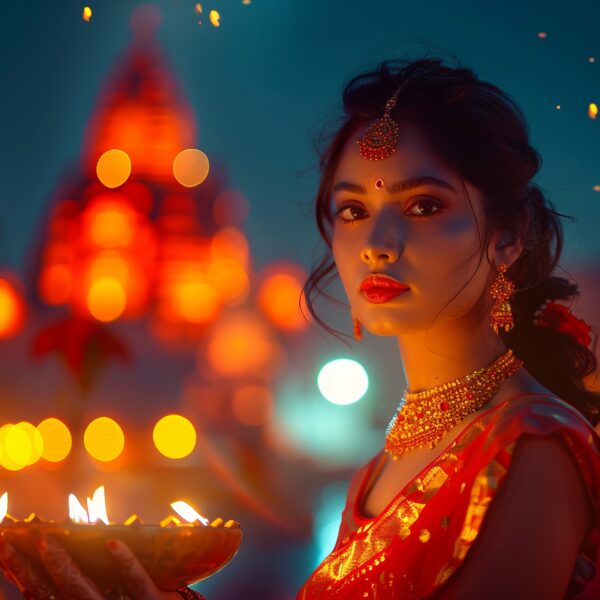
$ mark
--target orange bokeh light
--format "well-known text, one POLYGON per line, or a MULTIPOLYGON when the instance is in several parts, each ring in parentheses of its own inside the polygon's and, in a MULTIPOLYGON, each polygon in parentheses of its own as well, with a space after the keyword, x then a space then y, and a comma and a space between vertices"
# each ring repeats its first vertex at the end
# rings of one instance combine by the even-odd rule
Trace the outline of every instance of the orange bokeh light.
POLYGON ((232 410, 235 417, 243 424, 253 426, 259 426, 264 424, 269 421, 272 415, 274 403, 273 396, 270 390, 264 386, 256 385, 248 385, 238 389, 234 394, 232 402, 232 410))
POLYGON ((135 212, 129 207, 122 204, 107 202, 100 202, 92 207, 86 215, 86 219, 89 229, 90 240, 96 245, 105 248, 116 248, 129 246, 134 235, 135 223, 135 212))
POLYGON ((118 281, 113 278, 106 277, 95 282, 91 285, 87 295, 87 306, 90 313, 93 317, 102 322, 107 322, 114 321, 122 315, 127 305, 127 298, 126 293, 123 287, 118 281))
POLYGON ((207 356, 211 367, 218 373, 232 376, 260 372, 274 364, 278 348, 269 338, 269 333, 265 325, 253 315, 246 315, 242 314, 235 317, 226 322, 219 325, 208 345, 207 356))
POLYGON ((213 260, 221 258, 231 258, 239 262, 246 269, 248 265, 249 255, 249 247, 248 242, 243 232, 234 227, 225 227, 218 230, 213 236, 210 242, 210 255, 213 260))
POLYGON ((279 328, 288 331, 297 331, 303 329, 308 324, 299 307, 299 302, 302 301, 304 309, 304 297, 301 301, 302 282, 298 276, 290 273, 273 273, 265 278, 259 287, 258 296, 258 304, 268 318, 279 328))
POLYGON ((132 165, 128 154, 122 150, 116 149, 112 149, 103 153, 97 161, 96 170, 98 178, 102 184, 109 188, 115 188, 120 186, 126 182, 131 173, 132 165))
POLYGON ((177 315, 180 319, 194 323, 203 323, 212 320, 219 313, 220 306, 217 293, 213 287, 204 282, 198 281, 182 282, 175 287, 175 310, 177 315))
POLYGON ((198 149, 190 148, 180 151, 173 161, 173 173, 176 180, 185 187, 195 187, 201 184, 207 178, 209 171, 209 160, 206 154, 198 149))
POLYGON ((72 437, 70 432, 66 425, 58 419, 50 417, 40 422, 37 428, 43 439, 43 448, 42 457, 47 461, 55 463, 64 460, 70 452, 72 447, 72 437))
POLYGON ((250 281, 248 276, 242 265, 237 261, 231 258, 221 258, 211 262, 207 272, 207 278, 210 283, 218 293, 222 302, 229 305, 238 305, 245 301, 249 294, 250 290, 250 281))
POLYGON ((0 278, 0 339, 9 337, 15 334, 22 328, 25 318, 25 308, 23 300, 14 285, 8 279, 0 278))

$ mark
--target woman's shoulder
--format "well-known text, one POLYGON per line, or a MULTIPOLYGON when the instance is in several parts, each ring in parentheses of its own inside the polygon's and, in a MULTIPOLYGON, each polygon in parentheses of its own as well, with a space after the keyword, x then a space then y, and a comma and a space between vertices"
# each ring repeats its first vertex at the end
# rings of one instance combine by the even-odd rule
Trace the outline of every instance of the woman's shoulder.
POLYGON ((549 393, 530 393, 526 392, 513 397, 498 405, 489 420, 490 436, 512 437, 516 438, 525 433, 535 434, 544 436, 563 431, 567 431, 593 445, 600 451, 600 439, 594 427, 584 415, 564 399, 549 393))

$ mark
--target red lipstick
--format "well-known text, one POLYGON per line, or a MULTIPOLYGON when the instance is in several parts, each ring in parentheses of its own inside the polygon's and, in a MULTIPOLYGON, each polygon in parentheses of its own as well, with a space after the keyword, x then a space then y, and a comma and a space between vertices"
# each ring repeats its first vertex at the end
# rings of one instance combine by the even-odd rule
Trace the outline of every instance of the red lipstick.
POLYGON ((373 273, 366 276, 361 283, 360 290, 366 299, 373 303, 384 303, 407 291, 409 286, 387 275, 373 273))

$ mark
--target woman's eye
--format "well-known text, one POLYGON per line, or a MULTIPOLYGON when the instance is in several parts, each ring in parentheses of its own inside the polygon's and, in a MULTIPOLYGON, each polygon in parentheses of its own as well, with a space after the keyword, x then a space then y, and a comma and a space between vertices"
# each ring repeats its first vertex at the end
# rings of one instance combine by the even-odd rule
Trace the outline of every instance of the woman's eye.
POLYGON ((405 213, 417 218, 427 218, 432 217, 439 212, 442 208, 440 203, 436 201, 432 200, 424 199, 425 200, 420 200, 413 204, 411 208, 405 213), (413 210, 416 209, 416 212, 413 210))
POLYGON ((359 220, 364 217, 364 210, 357 206, 343 206, 338 209, 335 213, 335 217, 340 220, 344 223, 351 223, 355 221, 359 220))

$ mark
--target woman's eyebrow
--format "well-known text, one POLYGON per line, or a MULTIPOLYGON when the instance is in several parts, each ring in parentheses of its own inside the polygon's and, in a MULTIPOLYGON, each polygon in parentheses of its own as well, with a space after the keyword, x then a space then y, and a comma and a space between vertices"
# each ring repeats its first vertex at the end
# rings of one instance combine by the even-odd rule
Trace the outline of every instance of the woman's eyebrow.
MULTIPOLYGON (((386 187, 390 194, 394 194, 426 185, 430 185, 439 187, 458 193, 456 189, 449 183, 436 177, 428 176, 411 178, 395 182, 386 187)), ((332 191, 334 192, 343 190, 366 195, 367 191, 365 187, 359 184, 343 181, 336 183, 332 191)))

